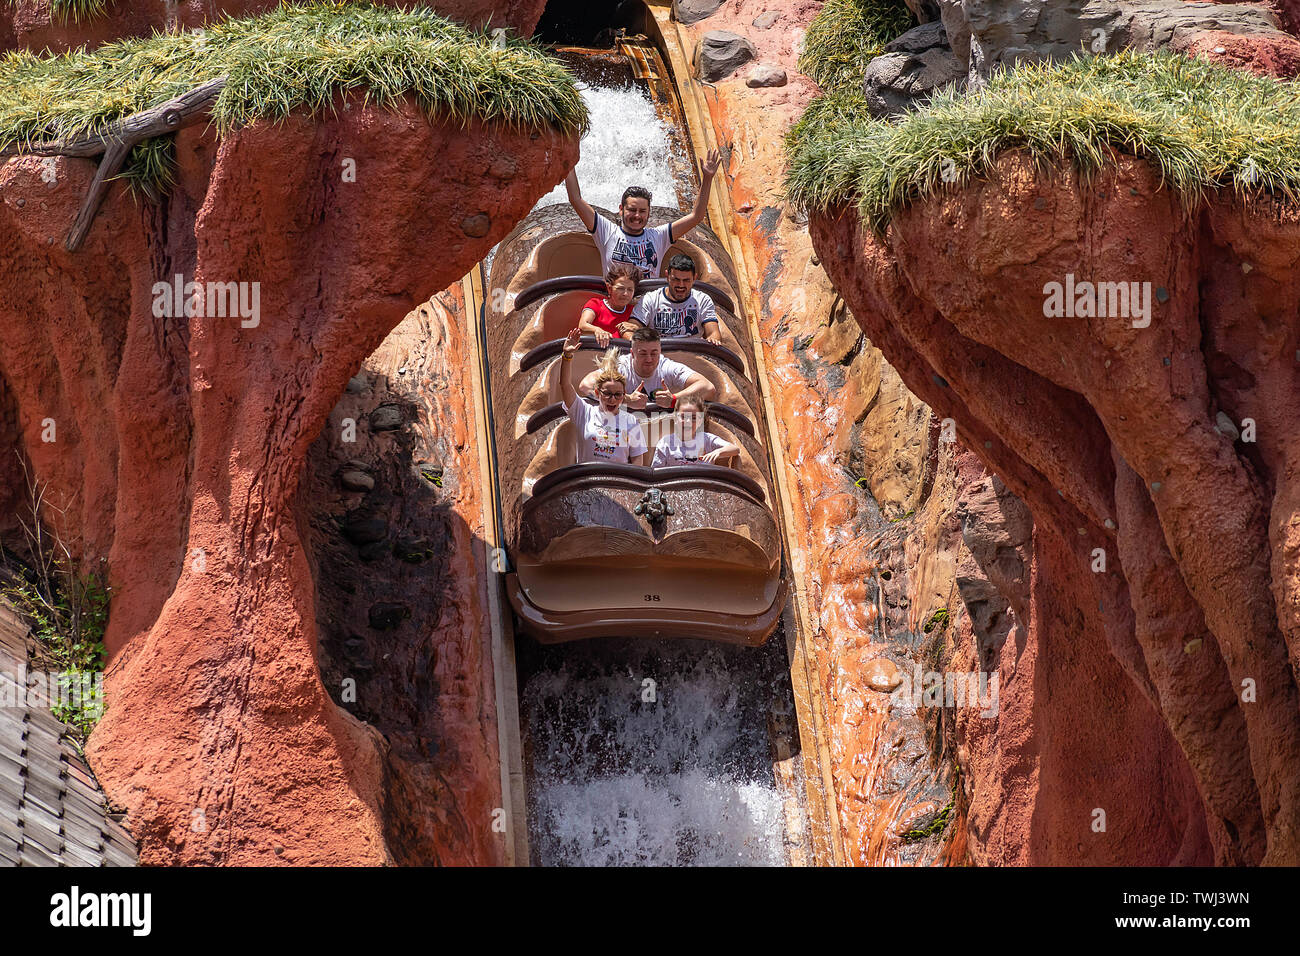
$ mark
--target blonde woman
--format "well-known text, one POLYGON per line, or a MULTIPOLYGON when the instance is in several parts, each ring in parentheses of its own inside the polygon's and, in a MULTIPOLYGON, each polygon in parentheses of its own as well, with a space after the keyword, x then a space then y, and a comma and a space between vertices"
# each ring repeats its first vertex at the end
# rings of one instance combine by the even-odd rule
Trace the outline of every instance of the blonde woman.
POLYGON ((600 462, 646 464, 649 454, 641 424, 622 406, 626 393, 626 380, 618 368, 618 350, 609 349, 595 375, 594 406, 578 394, 572 379, 574 358, 580 346, 581 332, 577 328, 570 330, 564 344, 559 368, 552 385, 552 401, 562 401, 577 431, 577 463, 600 462))
POLYGON ((594 335, 601 349, 609 347, 612 337, 629 337, 634 330, 643 327, 641 323, 633 318, 634 303, 639 270, 631 263, 613 263, 605 275, 607 296, 594 296, 586 302, 580 314, 578 327, 581 334, 594 335))
POLYGON ((697 396, 685 396, 676 404, 674 430, 659 441, 654 452, 652 467, 660 467, 704 463, 733 466, 741 450, 736 444, 724 441, 716 435, 705 430, 708 417, 707 402, 697 396))

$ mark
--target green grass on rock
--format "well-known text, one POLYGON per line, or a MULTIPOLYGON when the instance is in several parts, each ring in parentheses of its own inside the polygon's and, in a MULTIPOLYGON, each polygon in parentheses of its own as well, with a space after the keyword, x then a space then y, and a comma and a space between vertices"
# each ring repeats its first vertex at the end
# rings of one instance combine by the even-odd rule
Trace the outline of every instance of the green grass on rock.
POLYGON ((994 74, 983 89, 969 95, 939 94, 923 108, 893 121, 877 121, 855 105, 850 91, 817 99, 787 137, 788 158, 787 191, 791 200, 813 211, 855 200, 865 220, 881 231, 894 212, 907 204, 988 175, 999 153, 1023 148, 1045 169, 1068 162, 1087 175, 1097 172, 1115 151, 1146 159, 1158 169, 1164 185, 1179 192, 1190 209, 1211 189, 1231 188, 1243 194, 1261 189, 1295 202, 1300 195, 1300 85, 1229 69, 1171 52, 1152 54, 1128 52, 1103 57, 1080 56, 1064 63, 1026 63, 994 74))
MULTIPOLYGON (((431 118, 500 123, 516 129, 547 128, 578 136, 588 128, 588 114, 573 79, 563 66, 530 42, 470 30, 420 7, 403 10, 360 2, 317 2, 300 5, 286 4, 267 14, 209 25, 204 31, 153 35, 51 57, 13 51, 0 58, 0 147, 94 133, 122 117, 157 105, 222 74, 230 78, 212 109, 212 120, 222 134, 258 119, 282 119, 297 109, 326 110, 340 91, 361 91, 369 102, 389 108, 410 94, 431 118)), ((167 138, 140 144, 130 158, 128 178, 166 189, 168 183, 167 138)))

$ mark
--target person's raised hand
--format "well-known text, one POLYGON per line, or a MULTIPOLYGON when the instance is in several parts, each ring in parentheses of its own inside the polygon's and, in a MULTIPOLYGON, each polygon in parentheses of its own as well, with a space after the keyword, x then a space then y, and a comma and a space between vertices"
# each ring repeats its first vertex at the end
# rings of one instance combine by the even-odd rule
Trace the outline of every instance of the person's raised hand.
POLYGON ((579 328, 574 328, 569 331, 564 343, 563 350, 564 357, 571 359, 577 352, 581 342, 581 332, 579 328))
POLYGON ((625 404, 629 407, 635 409, 644 409, 647 402, 647 397, 644 391, 644 383, 640 383, 635 390, 628 392, 625 396, 625 404))
POLYGON ((711 179, 716 173, 720 165, 721 158, 719 150, 717 148, 709 150, 703 168, 703 175, 706 180, 711 179))

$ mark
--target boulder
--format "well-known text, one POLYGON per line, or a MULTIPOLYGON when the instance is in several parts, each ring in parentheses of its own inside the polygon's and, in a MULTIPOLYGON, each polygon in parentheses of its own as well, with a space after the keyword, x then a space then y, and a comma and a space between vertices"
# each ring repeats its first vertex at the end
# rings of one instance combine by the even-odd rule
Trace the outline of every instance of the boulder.
POLYGON ((672 6, 673 18, 679 22, 687 25, 695 23, 710 17, 722 6, 723 0, 673 0, 672 6))
POLYGON ((884 53, 870 62, 864 75, 863 88, 870 112, 874 118, 892 117, 919 107, 936 91, 949 86, 965 87, 966 68, 949 47, 943 25, 937 21, 914 28, 886 46, 884 53))
POLYGON ((788 83, 786 71, 776 66, 761 64, 753 67, 746 74, 746 85, 751 88, 774 87, 784 86, 788 83))
POLYGON ((1172 0, 1137 0, 1117 3, 1110 0, 1046 0, 939 0, 942 21, 957 59, 967 64, 971 79, 978 81, 1000 66, 1021 60, 1064 59, 1081 51, 1100 54, 1132 49, 1147 52, 1188 43, 1198 33, 1216 31, 1246 36, 1268 37, 1279 34, 1278 19, 1261 4, 1226 4, 1172 0))
POLYGON ((374 479, 369 475, 361 471, 350 469, 340 473, 340 483, 345 490, 356 492, 363 492, 372 490, 374 486, 374 479))
POLYGON ((371 431, 376 432, 391 431, 399 429, 405 423, 405 417, 403 407, 395 403, 384 403, 373 410, 369 416, 369 420, 371 431))
POLYGON ((713 83, 729 76, 746 63, 755 59, 757 54, 753 45, 741 35, 728 31, 710 31, 704 35, 696 50, 694 62, 695 73, 703 81, 713 83))

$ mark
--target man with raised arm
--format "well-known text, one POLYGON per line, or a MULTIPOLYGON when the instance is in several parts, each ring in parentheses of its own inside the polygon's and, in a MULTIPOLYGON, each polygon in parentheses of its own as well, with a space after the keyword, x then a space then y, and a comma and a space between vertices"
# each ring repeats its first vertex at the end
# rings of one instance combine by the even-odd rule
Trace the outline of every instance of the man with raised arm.
POLYGON ((618 209, 620 221, 617 225, 597 214, 592 206, 582 198, 575 169, 564 180, 569 201, 594 239, 601 256, 601 273, 607 272, 612 262, 629 262, 641 269, 642 278, 657 278, 664 253, 673 242, 681 238, 705 218, 712 180, 720 164, 720 153, 711 149, 703 166, 701 187, 691 213, 670 223, 647 227, 652 199, 650 191, 640 186, 629 187, 624 192, 618 209))

